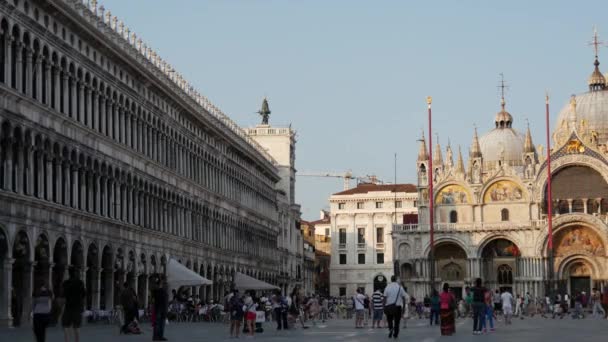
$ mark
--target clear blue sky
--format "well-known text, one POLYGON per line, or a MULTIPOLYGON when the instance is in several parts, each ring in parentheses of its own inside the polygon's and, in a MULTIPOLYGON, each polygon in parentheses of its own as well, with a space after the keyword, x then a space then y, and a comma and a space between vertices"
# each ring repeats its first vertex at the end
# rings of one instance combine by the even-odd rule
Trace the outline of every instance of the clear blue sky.
MULTIPOLYGON (((498 74, 503 72, 508 85, 507 108, 514 117, 514 127, 522 132, 529 118, 535 144, 544 144, 544 92, 549 89, 552 100, 552 118, 567 102, 570 94, 583 92, 593 67, 593 51, 587 44, 591 39, 594 24, 598 24, 599 33, 608 39, 608 24, 602 25, 608 12, 608 1, 451 1, 263 0, 215 1, 191 0, 106 0, 101 3, 120 18, 203 93, 242 126, 253 126, 260 120, 256 113, 264 96, 268 96, 272 112, 270 123, 281 126, 292 125, 298 132, 296 167, 301 171, 352 171, 356 174, 375 174, 387 181, 393 181, 393 154, 398 153, 398 182, 415 182, 416 141, 426 120, 425 96, 433 95, 434 128, 444 148, 449 136, 453 147, 461 146, 467 154, 475 123, 481 134, 492 128, 494 115, 499 109, 498 74)), ((342 190, 341 179, 297 177, 296 200, 302 204, 303 219, 315 219, 331 193, 342 190)), ((601 70, 608 71, 608 48, 600 51, 601 70)))

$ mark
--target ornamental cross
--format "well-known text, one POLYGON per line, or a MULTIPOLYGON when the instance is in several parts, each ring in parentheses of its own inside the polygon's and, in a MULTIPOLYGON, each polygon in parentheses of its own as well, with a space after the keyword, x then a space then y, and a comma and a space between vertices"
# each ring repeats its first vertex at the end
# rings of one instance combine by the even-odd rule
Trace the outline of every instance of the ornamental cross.
POLYGON ((592 41, 587 44, 591 46, 593 46, 596 59, 598 56, 598 51, 600 46, 604 46, 605 44, 605 42, 599 40, 599 36, 597 30, 597 29, 594 25, 594 32, 592 41))
POLYGON ((505 91, 510 87, 506 85, 504 79, 504 74, 502 73, 499 74, 500 78, 500 84, 496 87, 500 89, 501 95, 501 99, 503 103, 500 103, 504 105, 505 91))

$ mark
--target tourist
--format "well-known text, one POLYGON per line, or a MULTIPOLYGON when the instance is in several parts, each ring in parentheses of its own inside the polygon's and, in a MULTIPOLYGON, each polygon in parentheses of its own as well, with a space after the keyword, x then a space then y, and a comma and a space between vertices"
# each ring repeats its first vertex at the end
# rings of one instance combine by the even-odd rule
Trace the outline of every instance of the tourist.
POLYGON ((72 330, 75 342, 79 342, 79 331, 82 321, 82 316, 84 309, 84 299, 86 295, 85 284, 78 278, 78 272, 76 268, 71 267, 69 270, 69 279, 65 281, 62 286, 65 299, 64 309, 62 317, 62 325, 64 329, 65 341, 69 342, 69 332, 72 330))
POLYGON ((500 316, 502 309, 501 298, 501 294, 499 290, 500 289, 496 289, 492 299, 493 301, 493 308, 494 314, 498 317, 499 314, 500 316))
POLYGON ((43 284, 40 288, 35 291, 33 295, 32 307, 33 319, 33 329, 35 336, 37 342, 45 342, 46 336, 46 329, 50 321, 50 317, 52 301, 52 292, 43 284))
POLYGON ((572 315, 573 320, 574 319, 580 319, 584 318, 583 307, 583 294, 578 292, 574 295, 575 306, 574 304, 574 311, 572 315))
POLYGON ((165 279, 160 277, 156 277, 156 287, 153 291, 152 296, 154 303, 153 307, 155 315, 153 337, 153 341, 164 341, 168 340, 164 337, 164 333, 165 323, 167 318, 168 302, 168 295, 166 287, 166 283, 165 279))
POLYGON ((501 295, 501 306, 504 318, 505 318, 505 323, 508 325, 512 324, 511 319, 513 313, 513 309, 512 304, 514 300, 512 294, 506 290, 505 289, 501 295))
POLYGON ((120 333, 128 334, 129 332, 128 328, 131 322, 138 317, 137 294, 133 289, 128 282, 125 282, 123 290, 120 295, 120 300, 124 316, 124 321, 122 326, 120 330, 120 333))
POLYGON ((408 289, 407 287, 403 287, 404 293, 404 305, 402 309, 403 328, 407 328, 407 320, 409 319, 410 315, 410 305, 407 304, 411 302, 410 297, 408 293, 408 289))
POLYGON ((278 289, 275 294, 272 298, 272 306, 275 318, 277 322, 277 330, 287 329, 287 315, 288 305, 286 300, 278 289))
POLYGON ((228 303, 230 319, 230 338, 239 338, 240 334, 240 327, 244 317, 243 306, 244 304, 240 297, 237 289, 234 289, 232 293, 233 294, 228 303))
POLYGON ((602 307, 601 298, 599 290, 597 288, 593 288, 591 299, 592 303, 592 311, 593 317, 597 318, 600 317, 604 317, 605 315, 604 309, 602 307))
MULTIPOLYGON (((440 304, 440 311, 441 315, 440 324, 441 335, 450 336, 455 333, 455 319, 456 301, 454 295, 450 292, 449 283, 444 283, 443 287, 443 291, 440 296, 439 300, 440 304)), ((437 292, 435 289, 432 296, 436 296, 437 292)))
POLYGON ((518 294, 517 293, 516 299, 516 303, 514 316, 518 317, 521 319, 523 319, 522 310, 522 297, 518 294))
POLYGON ((308 309, 308 314, 314 326, 316 326, 316 321, 318 320, 320 311, 320 307, 319 303, 318 296, 313 294, 308 301, 307 300, 306 306, 308 309))
POLYGON ((387 323, 389 331, 389 338, 394 337, 396 340, 399 334, 401 316, 403 307, 407 304, 406 292, 401 285, 397 284, 397 276, 391 275, 391 284, 388 284, 384 291, 384 308, 387 319, 387 323))
POLYGON ((487 333, 487 328, 486 323, 490 328, 490 332, 493 332, 495 330, 494 327, 493 296, 491 290, 486 290, 484 294, 484 305, 485 303, 484 312, 484 317, 482 320, 482 324, 483 334, 487 333))
POLYGON ((355 328, 363 328, 363 324, 365 308, 364 302, 365 300, 365 295, 363 295, 362 290, 363 289, 357 288, 355 295, 352 298, 355 310, 355 328))
POLYGON ((604 287, 603 292, 601 296, 601 302, 604 313, 604 318, 607 319, 608 319, 608 286, 606 287, 604 287))
POLYGON ((472 316, 472 311, 473 295, 471 290, 469 286, 465 287, 465 291, 466 295, 465 299, 466 309, 466 315, 467 317, 472 316))
POLYGON ((329 313, 329 300, 325 297, 323 297, 321 303, 321 319, 324 324, 327 319, 328 319, 329 313))
POLYGON ((246 327, 250 337, 254 336, 256 318, 257 316, 257 310, 258 304, 254 300, 250 293, 246 293, 243 303, 242 309, 244 313, 246 321, 246 327))
POLYGON ((432 295, 430 298, 430 324, 432 327, 433 323, 438 326, 439 322, 439 317, 441 305, 440 304, 440 297, 437 291, 438 290, 433 289, 432 295))
POLYGON ((480 277, 475 280, 475 286, 471 290, 473 297, 473 304, 472 302, 473 310, 473 334, 478 335, 482 333, 482 327, 484 319, 486 305, 485 302, 485 294, 487 291, 482 285, 482 281, 480 277))
POLYGON ((562 302, 562 298, 560 294, 558 294, 560 293, 556 294, 555 299, 553 313, 552 318, 555 319, 556 315, 560 315, 560 319, 562 319, 564 315, 564 303, 562 302))
POLYGON ((373 313, 372 328, 381 328, 381 323, 383 318, 384 310, 383 296, 380 289, 376 289, 372 296, 373 313))

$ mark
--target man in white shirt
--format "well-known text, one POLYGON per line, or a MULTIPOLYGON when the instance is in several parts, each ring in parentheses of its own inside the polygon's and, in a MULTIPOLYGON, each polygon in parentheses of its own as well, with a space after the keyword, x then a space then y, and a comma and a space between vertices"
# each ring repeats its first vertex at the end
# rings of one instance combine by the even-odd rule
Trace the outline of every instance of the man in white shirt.
POLYGON ((512 306, 513 298, 512 294, 505 290, 504 290, 500 297, 502 304, 502 309, 506 324, 511 324, 511 317, 513 313, 513 308, 512 306))
POLYGON ((385 314, 386 312, 389 331, 389 338, 393 337, 393 338, 397 339, 399 332, 400 323, 402 312, 404 305, 407 305, 406 300, 406 293, 402 286, 396 282, 397 278, 394 274, 391 278, 391 283, 384 289, 384 300, 385 314))
POLYGON ((365 308, 365 297, 362 293, 362 289, 357 289, 356 293, 353 297, 354 306, 356 314, 356 328, 363 328, 363 324, 365 308))

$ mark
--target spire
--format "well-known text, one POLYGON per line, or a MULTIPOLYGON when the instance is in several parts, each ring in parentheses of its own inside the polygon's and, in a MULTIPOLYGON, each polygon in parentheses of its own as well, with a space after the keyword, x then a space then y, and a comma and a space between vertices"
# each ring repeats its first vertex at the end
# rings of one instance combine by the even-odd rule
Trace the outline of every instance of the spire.
POLYGON ((260 109, 257 113, 262 116, 262 125, 268 125, 268 120, 269 116, 271 113, 268 102, 266 97, 264 97, 261 108, 260 109))
POLYGON ((593 40, 588 45, 593 45, 594 49, 595 56, 594 65, 594 70, 588 79, 588 83, 590 91, 604 90, 606 86, 606 82, 605 78, 602 74, 599 69, 600 62, 598 57, 599 51, 599 46, 604 45, 604 42, 600 41, 598 35, 597 30, 594 26, 594 31, 593 40))
POLYGON ((525 154, 526 153, 533 153, 535 152, 535 148, 533 143, 532 140, 529 124, 528 122, 526 134, 525 136, 524 149, 525 154))
POLYGON ((477 158, 482 157, 481 150, 479 142, 479 140, 477 132, 477 128, 475 126, 473 141, 470 150, 470 158, 477 158))
POLYGON ((454 165, 453 160, 453 152, 451 146, 449 138, 448 140, 448 144, 446 148, 446 152, 445 165, 446 165, 450 167, 454 165))
POLYGON ((508 88, 505 84, 504 79, 504 74, 500 73, 501 80, 500 81, 500 85, 497 87, 500 88, 501 94, 501 102, 500 100, 501 109, 496 115, 495 120, 495 124, 496 128, 510 128, 512 125, 513 119, 510 113, 507 112, 505 108, 506 107, 505 94, 505 89, 508 88))
POLYGON ((439 142, 439 138, 437 135, 437 142, 434 149, 433 154, 433 164, 438 166, 443 165, 443 158, 440 145, 439 142))
POLYGON ((422 135, 421 139, 418 140, 419 144, 418 158, 416 159, 419 161, 427 161, 428 159, 428 151, 426 146, 426 142, 424 134, 424 131, 422 131, 422 135))
POLYGON ((573 94, 571 97, 569 104, 569 112, 568 119, 569 117, 568 127, 570 132, 575 130, 577 129, 576 124, 578 120, 577 117, 576 106, 577 108, 576 96, 573 94))
POLYGON ((464 164, 462 156, 460 144, 458 147, 458 155, 456 167, 456 172, 464 174, 464 164))

